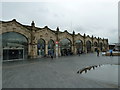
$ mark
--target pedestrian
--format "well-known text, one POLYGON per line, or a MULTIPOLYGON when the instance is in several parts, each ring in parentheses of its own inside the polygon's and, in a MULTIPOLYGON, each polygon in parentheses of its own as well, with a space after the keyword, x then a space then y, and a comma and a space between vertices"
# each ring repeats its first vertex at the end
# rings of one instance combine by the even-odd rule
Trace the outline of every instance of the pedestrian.
POLYGON ((99 49, 97 49, 97 56, 99 56, 99 49))
POLYGON ((79 57, 81 53, 81 52, 80 48, 79 51, 79 57))
POLYGON ((53 51, 51 51, 51 59, 53 59, 53 51))
POLYGON ((113 51, 114 50, 110 49, 110 56, 113 56, 113 51))
POLYGON ((51 54, 51 59, 53 59, 53 56, 51 54))

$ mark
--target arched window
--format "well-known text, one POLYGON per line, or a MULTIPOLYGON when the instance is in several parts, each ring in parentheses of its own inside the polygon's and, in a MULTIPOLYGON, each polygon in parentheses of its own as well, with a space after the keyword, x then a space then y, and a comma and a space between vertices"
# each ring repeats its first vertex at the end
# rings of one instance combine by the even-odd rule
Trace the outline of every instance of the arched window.
POLYGON ((27 58, 28 54, 28 42, 27 38, 23 35, 15 32, 6 32, 8 33, 3 33, 2 35, 2 39, 3 53, 3 60, 7 60, 22 59, 27 58))
POLYGON ((54 56, 54 52, 55 48, 54 49, 55 45, 54 41, 50 39, 50 41, 48 43, 48 55, 50 55, 54 56))
POLYGON ((94 42, 94 51, 97 51, 98 47, 98 46, 97 42, 94 42))
POLYGON ((67 56, 72 54, 71 49, 72 44, 70 40, 68 39, 62 39, 61 41, 60 39, 60 43, 61 55, 63 56, 67 56))
POLYGON ((77 51, 77 53, 82 53, 83 51, 83 42, 80 40, 76 40, 75 43, 77 51))
POLYGON ((45 40, 41 39, 39 39, 38 42, 37 46, 38 50, 38 54, 41 58, 42 57, 45 55, 45 40))
POLYGON ((87 53, 91 52, 91 42, 88 40, 86 43, 87 53))

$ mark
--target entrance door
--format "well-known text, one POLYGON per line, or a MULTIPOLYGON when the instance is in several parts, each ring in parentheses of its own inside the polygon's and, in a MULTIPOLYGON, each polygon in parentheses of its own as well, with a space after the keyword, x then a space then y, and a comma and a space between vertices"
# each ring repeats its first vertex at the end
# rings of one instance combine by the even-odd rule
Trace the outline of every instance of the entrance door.
POLYGON ((4 49, 3 52, 3 60, 10 60, 19 59, 23 59, 23 55, 24 55, 23 53, 23 49, 4 49))

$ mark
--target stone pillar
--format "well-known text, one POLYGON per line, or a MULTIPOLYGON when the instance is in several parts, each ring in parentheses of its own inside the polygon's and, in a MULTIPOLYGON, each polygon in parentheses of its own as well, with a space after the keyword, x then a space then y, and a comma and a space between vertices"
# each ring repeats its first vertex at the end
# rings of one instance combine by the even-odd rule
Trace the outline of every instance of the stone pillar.
POLYGON ((76 47, 77 46, 73 45, 73 53, 75 56, 76 53, 76 49, 75 51, 76 47))
POLYGON ((109 50, 109 45, 107 45, 107 50, 109 50))
POLYGON ((54 53, 57 58, 58 54, 58 48, 55 44, 54 53))
POLYGON ((107 43, 107 50, 109 50, 109 46, 108 39, 106 39, 107 43))
POLYGON ((31 39, 28 39, 28 57, 32 56, 31 55, 31 39))
POLYGON ((32 52, 32 57, 35 58, 37 57, 37 45, 35 43, 33 46, 32 44, 32 49, 31 54, 32 52))
POLYGON ((72 51, 74 55, 76 54, 75 51, 75 31, 73 31, 72 38, 72 51))
POLYGON ((32 21, 31 26, 32 26, 31 29, 31 39, 28 47, 29 51, 30 58, 36 58, 37 56, 37 43, 35 35, 35 25, 34 21, 32 21))
POLYGON ((75 45, 75 54, 77 54, 77 49, 75 45))
POLYGON ((29 42, 28 47, 28 57, 31 56, 31 46, 29 42))
POLYGON ((87 48, 85 44, 83 47, 84 53, 87 53, 87 48))
POLYGON ((87 47, 85 42, 83 45, 83 52, 86 53, 87 53, 87 47))
POLYGON ((59 27, 57 27, 56 32, 56 41, 58 41, 58 46, 56 48, 57 53, 58 51, 58 56, 61 56, 60 46, 59 33, 59 27))
POLYGON ((98 38, 98 48, 100 51, 100 48, 99 37, 98 38))
POLYGON ((83 52, 86 53, 87 53, 86 44, 86 39, 85 41, 86 37, 86 34, 84 34, 83 39, 84 37, 83 48, 83 52))
POLYGON ((30 58, 36 58, 37 56, 37 44, 33 44, 29 45, 30 50, 29 54, 30 58))
POLYGON ((46 41, 45 48, 45 54, 47 57, 48 53, 48 41, 46 41))
POLYGON ((58 56, 61 56, 61 50, 59 45, 58 48, 58 56))
POLYGON ((94 47, 93 40, 94 38, 92 34, 92 42, 91 47, 91 51, 94 52, 94 47))

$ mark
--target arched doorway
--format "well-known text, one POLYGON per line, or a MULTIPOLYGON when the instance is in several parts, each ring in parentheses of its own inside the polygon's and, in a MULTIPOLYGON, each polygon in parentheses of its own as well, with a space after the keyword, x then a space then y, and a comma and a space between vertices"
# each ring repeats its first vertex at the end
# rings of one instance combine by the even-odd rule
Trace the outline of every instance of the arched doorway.
POLYGON ((23 35, 19 33, 13 32, 7 32, 2 34, 2 39, 3 53, 3 60, 14 60, 23 59, 28 57, 28 42, 27 38, 23 35))
POLYGON ((87 53, 91 52, 91 42, 88 40, 86 43, 87 53))
POLYGON ((55 49, 55 45, 54 41, 50 39, 50 41, 48 43, 48 53, 49 57, 50 55, 54 56, 55 51, 54 53, 55 49))
POLYGON ((100 43, 99 45, 101 52, 103 49, 103 47, 102 49, 103 45, 100 41, 100 43))
POLYGON ((60 44, 61 56, 67 56, 72 54, 71 49, 72 44, 70 40, 68 39, 62 39, 61 41, 60 39, 60 44))
POLYGON ((38 50, 38 56, 42 57, 45 56, 45 40, 41 39, 39 39, 38 42, 37 46, 38 50))
POLYGON ((97 51, 98 46, 97 42, 94 42, 94 51, 97 51))
POLYGON ((75 43, 77 51, 77 55, 78 54, 83 52, 83 42, 80 40, 76 40, 75 43))

